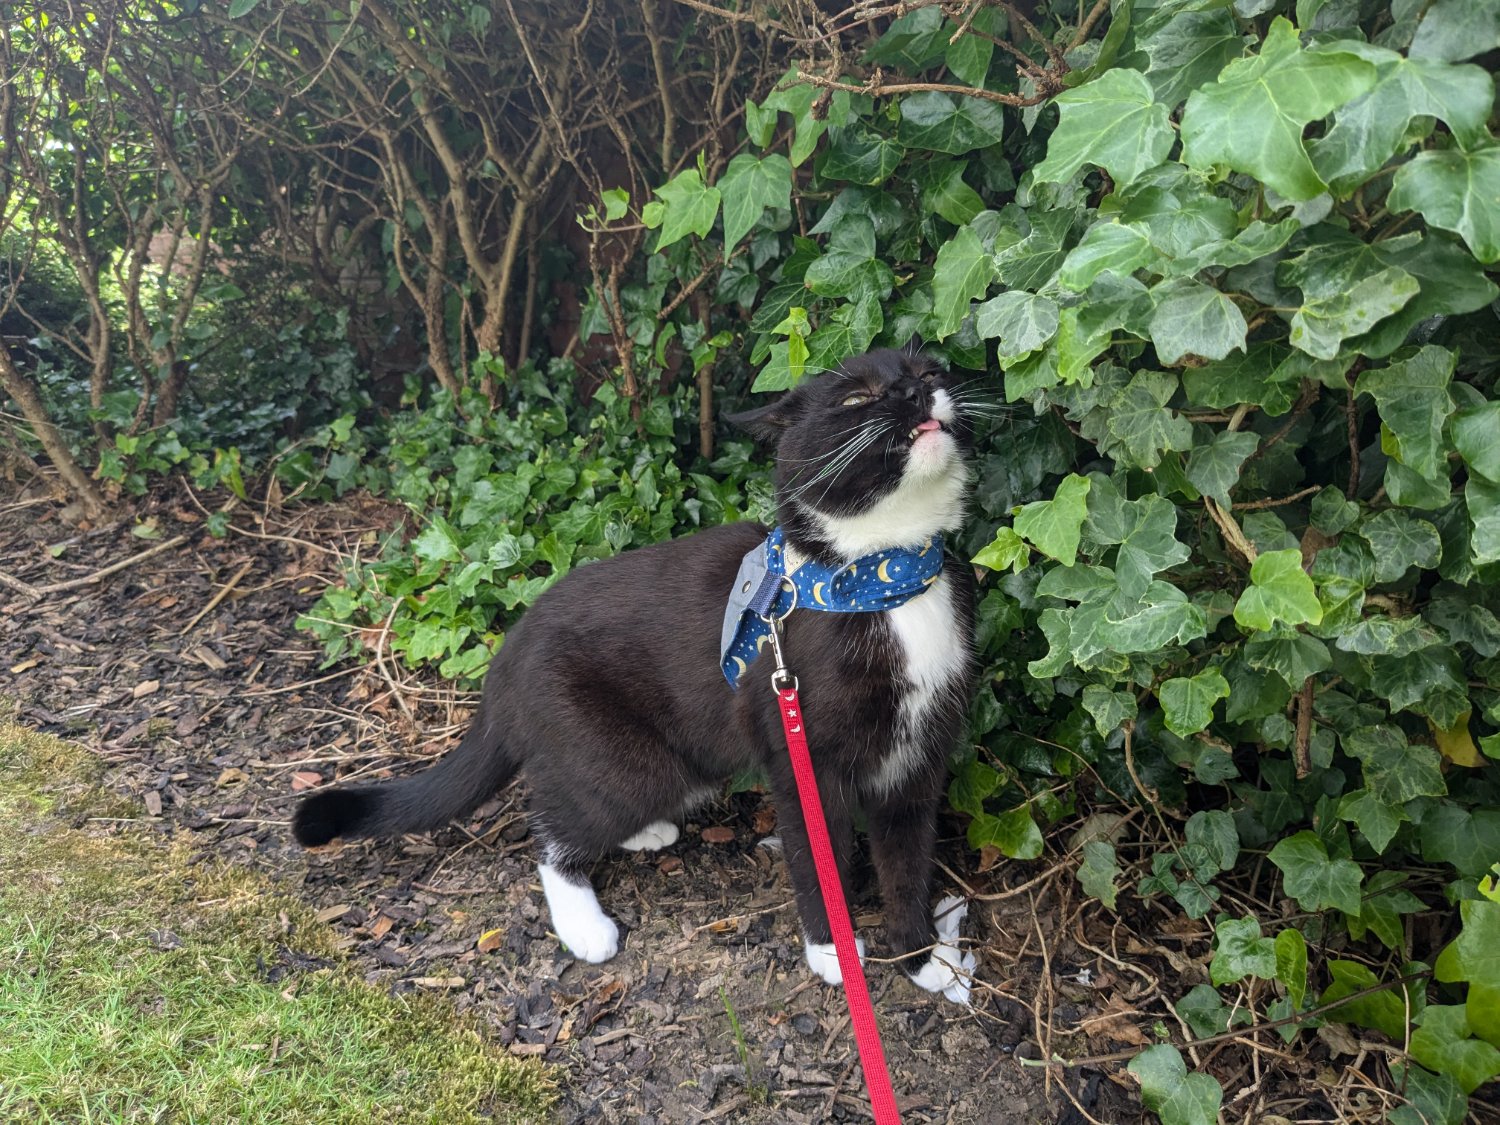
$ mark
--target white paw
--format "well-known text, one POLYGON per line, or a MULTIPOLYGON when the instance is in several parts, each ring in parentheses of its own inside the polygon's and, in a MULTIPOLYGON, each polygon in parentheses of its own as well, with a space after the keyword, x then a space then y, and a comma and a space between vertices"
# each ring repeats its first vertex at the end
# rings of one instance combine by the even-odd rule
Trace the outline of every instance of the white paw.
MULTIPOLYGON (((842 985, 842 971, 837 957, 836 948, 833 943, 814 943, 804 940, 804 949, 807 962, 811 971, 829 985, 842 985)), ((856 950, 862 966, 865 954, 865 944, 862 938, 855 937, 856 950)))
POLYGON ((553 929, 561 942, 574 956, 591 963, 605 962, 615 956, 619 947, 619 933, 617 924, 604 913, 591 886, 587 881, 576 882, 563 875, 550 865, 542 864, 538 868, 552 920, 553 929))
POLYGON ((932 953, 921 969, 911 975, 912 982, 928 991, 940 993, 949 1001, 968 1007, 971 991, 971 976, 977 964, 977 955, 963 950, 957 945, 960 924, 967 912, 967 904, 958 896, 948 896, 939 903, 935 911, 934 921, 938 940, 932 953))
POLYGON ((658 821, 650 824, 620 843, 620 848, 630 851, 655 851, 669 846, 679 839, 679 829, 675 824, 665 821, 658 821))

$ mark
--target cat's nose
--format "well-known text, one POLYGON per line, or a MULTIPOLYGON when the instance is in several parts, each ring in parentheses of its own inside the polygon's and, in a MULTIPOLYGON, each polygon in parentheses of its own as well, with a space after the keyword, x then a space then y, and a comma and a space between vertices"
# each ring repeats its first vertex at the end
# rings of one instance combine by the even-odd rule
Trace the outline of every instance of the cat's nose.
POLYGON ((924 388, 921 382, 916 380, 905 380, 896 388, 902 400, 920 405, 924 400, 924 388))

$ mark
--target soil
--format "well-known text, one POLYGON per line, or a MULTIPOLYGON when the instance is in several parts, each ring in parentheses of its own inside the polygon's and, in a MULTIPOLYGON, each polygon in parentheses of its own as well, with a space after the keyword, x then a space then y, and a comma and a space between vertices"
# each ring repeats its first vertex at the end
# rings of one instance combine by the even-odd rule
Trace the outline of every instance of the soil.
MULTIPOLYGON (((770 846, 776 816, 759 793, 728 794, 698 812, 677 843, 661 854, 619 854, 594 872, 601 901, 626 934, 620 955, 603 966, 574 961, 551 935, 523 818, 524 780, 499 794, 461 825, 427 836, 304 851, 289 839, 288 817, 302 790, 334 780, 406 772, 455 743, 470 699, 389 666, 322 665, 321 651, 293 622, 338 575, 338 560, 392 525, 400 512, 371 500, 232 513, 228 538, 208 536, 203 514, 225 501, 178 490, 143 504, 136 520, 157 539, 133 538, 131 524, 79 531, 41 498, 0 503, 0 572, 38 586, 87 576, 156 542, 186 534, 188 541, 94 583, 34 600, 0 585, 0 693, 29 725, 83 742, 107 763, 107 784, 136 802, 137 822, 192 839, 204 855, 256 868, 316 905, 373 984, 396 993, 441 990, 487 1025, 503 1049, 556 1064, 562 1122, 858 1122, 870 1118, 842 994, 807 973, 784 866, 770 846), (203 611, 236 573, 239 579, 214 608, 203 611)), ((1072 1058, 1140 1049, 1163 1011, 1157 979, 1173 998, 1207 975, 1204 933, 1126 949, 1119 921, 1077 893, 1069 862, 1002 863, 968 850, 956 817, 941 848, 939 884, 975 894, 964 930, 981 954, 973 1008, 964 1009, 913 987, 894 966, 879 964, 879 904, 866 870, 854 909, 861 930, 872 938, 871 986, 904 1119, 910 1123, 1126 1122, 1144 1119, 1123 1060, 1048 1072, 1022 1061, 1048 1052, 1072 1058)), ((1256 1102, 1295 1094, 1305 1076, 1295 1069, 1259 1081, 1256 1102)))

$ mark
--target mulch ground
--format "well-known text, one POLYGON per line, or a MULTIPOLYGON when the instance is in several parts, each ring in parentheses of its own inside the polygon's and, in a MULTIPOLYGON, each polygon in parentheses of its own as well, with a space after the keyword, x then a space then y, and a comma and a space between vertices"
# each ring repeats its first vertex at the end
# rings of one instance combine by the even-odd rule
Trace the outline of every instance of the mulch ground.
MULTIPOLYGON (((761 842, 774 833, 775 813, 755 792, 726 796, 696 814, 678 843, 660 855, 618 855, 594 872, 602 903, 627 933, 620 956, 600 967, 574 961, 551 937, 523 816, 524 780, 497 795, 461 825, 430 835, 305 852, 289 839, 288 817, 302 790, 333 780, 408 771, 457 742, 470 702, 433 678, 418 679, 391 666, 321 666, 321 654, 293 622, 339 574, 339 562, 399 519, 400 510, 368 499, 285 509, 236 506, 227 539, 207 535, 204 514, 225 502, 175 487, 140 505, 131 521, 86 530, 64 524, 59 506, 36 495, 0 496, 0 573, 38 588, 79 581, 158 542, 183 541, 98 581, 33 597, 0 584, 0 694, 27 724, 83 742, 108 765, 107 783, 139 807, 134 823, 189 837, 203 854, 256 868, 315 904, 373 983, 396 992, 441 991, 482 1020, 505 1048, 558 1066, 562 1121, 815 1123, 869 1120, 842 994, 811 979, 803 964, 792 897, 780 858, 761 842)), ((1147 1045, 1169 999, 1206 977, 1207 931, 1158 934, 1158 918, 1126 922, 1083 898, 1059 849, 1034 864, 980 862, 954 820, 942 849, 940 883, 974 894, 965 931, 981 951, 974 1007, 967 1011, 912 987, 893 967, 871 962, 871 984, 897 1091, 909 1123, 1120 1122, 1142 1120, 1135 1086, 1118 1059, 1049 1073, 1021 1060, 1111 1054, 1147 1045)), ((1230 1044, 1208 1061, 1225 1082, 1227 1119, 1327 1120, 1308 1100, 1320 1063, 1286 1054, 1284 1063, 1230 1044)), ((855 911, 879 958, 878 902, 868 870, 855 911)))

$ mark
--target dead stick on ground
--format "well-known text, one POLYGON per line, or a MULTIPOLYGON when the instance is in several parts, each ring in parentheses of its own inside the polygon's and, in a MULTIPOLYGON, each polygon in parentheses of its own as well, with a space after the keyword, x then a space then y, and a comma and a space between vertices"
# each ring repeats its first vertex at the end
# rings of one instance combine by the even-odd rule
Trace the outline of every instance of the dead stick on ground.
POLYGON ((0 572, 0 584, 13 589, 34 601, 48 595, 85 587, 164 552, 176 548, 189 540, 191 536, 184 534, 175 537, 138 554, 83 577, 41 586, 35 586, 0 572))
POLYGON ((220 589, 208 603, 180 632, 178 636, 184 636, 192 630, 200 621, 210 613, 231 593, 238 583, 251 568, 254 562, 253 558, 245 562, 240 568, 220 589))

